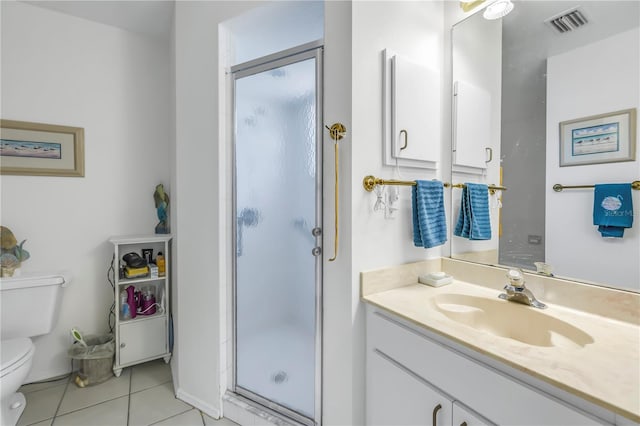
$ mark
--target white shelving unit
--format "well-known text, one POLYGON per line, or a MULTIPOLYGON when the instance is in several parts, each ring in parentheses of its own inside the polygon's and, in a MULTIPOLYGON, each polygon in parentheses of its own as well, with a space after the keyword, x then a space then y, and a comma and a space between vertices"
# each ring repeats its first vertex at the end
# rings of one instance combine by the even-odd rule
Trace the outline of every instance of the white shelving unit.
POLYGON ((162 357, 167 364, 171 357, 169 346, 169 319, 170 305, 169 301, 170 253, 170 242, 173 237, 169 234, 159 234, 157 235, 127 236, 110 237, 109 241, 114 247, 115 287, 114 291, 115 305, 115 358, 113 369, 115 375, 120 376, 123 368, 162 357), (162 252, 165 260, 165 276, 134 278, 130 279, 121 277, 119 271, 123 255, 134 252, 143 257, 141 249, 153 249, 153 259, 157 258, 159 252, 162 252), (122 305, 119 295, 130 286, 134 286, 136 291, 143 290, 148 287, 155 293, 156 302, 161 306, 156 306, 156 313, 149 315, 137 314, 135 318, 127 319, 122 319, 122 305))

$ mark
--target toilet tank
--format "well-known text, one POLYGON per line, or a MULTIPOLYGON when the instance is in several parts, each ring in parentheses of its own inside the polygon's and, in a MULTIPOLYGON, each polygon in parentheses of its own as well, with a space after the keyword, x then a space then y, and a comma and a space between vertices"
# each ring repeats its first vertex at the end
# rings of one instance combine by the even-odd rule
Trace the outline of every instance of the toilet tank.
POLYGON ((54 274, 50 275, 39 275, 5 278, 0 278, 0 305, 1 309, 0 336, 2 340, 20 337, 33 337, 49 333, 57 322, 62 296, 62 290, 70 280, 62 274, 54 274))

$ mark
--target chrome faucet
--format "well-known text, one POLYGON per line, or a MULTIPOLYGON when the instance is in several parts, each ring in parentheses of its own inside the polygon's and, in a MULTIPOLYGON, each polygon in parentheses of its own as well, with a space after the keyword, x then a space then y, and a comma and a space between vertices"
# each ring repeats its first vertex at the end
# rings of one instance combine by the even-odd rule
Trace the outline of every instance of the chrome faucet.
POLYGON ((501 293, 498 297, 504 300, 520 303, 542 309, 548 308, 545 304, 537 300, 533 294, 525 285, 524 277, 522 271, 518 269, 510 269, 507 273, 507 278, 509 279, 509 283, 504 286, 505 293, 501 293))

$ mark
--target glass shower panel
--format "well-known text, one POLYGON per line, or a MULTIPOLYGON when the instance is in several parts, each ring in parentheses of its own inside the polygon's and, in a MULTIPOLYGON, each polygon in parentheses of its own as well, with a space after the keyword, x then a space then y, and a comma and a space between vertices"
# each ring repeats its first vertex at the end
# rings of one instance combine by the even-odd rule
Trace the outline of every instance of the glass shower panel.
POLYGON ((240 77, 235 76, 235 172, 236 251, 235 300, 236 306, 235 333, 236 391, 261 398, 312 419, 315 415, 316 331, 316 269, 318 265, 312 251, 319 243, 311 232, 319 223, 317 212, 316 115, 316 57, 240 77))

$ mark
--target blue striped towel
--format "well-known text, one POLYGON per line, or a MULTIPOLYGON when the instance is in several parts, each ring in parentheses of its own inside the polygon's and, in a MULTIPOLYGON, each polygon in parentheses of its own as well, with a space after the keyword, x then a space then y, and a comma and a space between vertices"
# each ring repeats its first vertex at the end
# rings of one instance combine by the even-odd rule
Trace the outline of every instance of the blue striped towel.
POLYGON ((444 244, 447 240, 447 233, 444 207, 443 188, 443 183, 437 180, 427 181, 418 180, 412 190, 413 233, 414 245, 420 247, 429 248, 444 244))
POLYGON ((462 197, 460 211, 457 223, 454 230, 454 235, 475 240, 487 240, 491 239, 491 228, 489 211, 488 192, 488 188, 486 184, 466 183, 462 191, 462 197))

